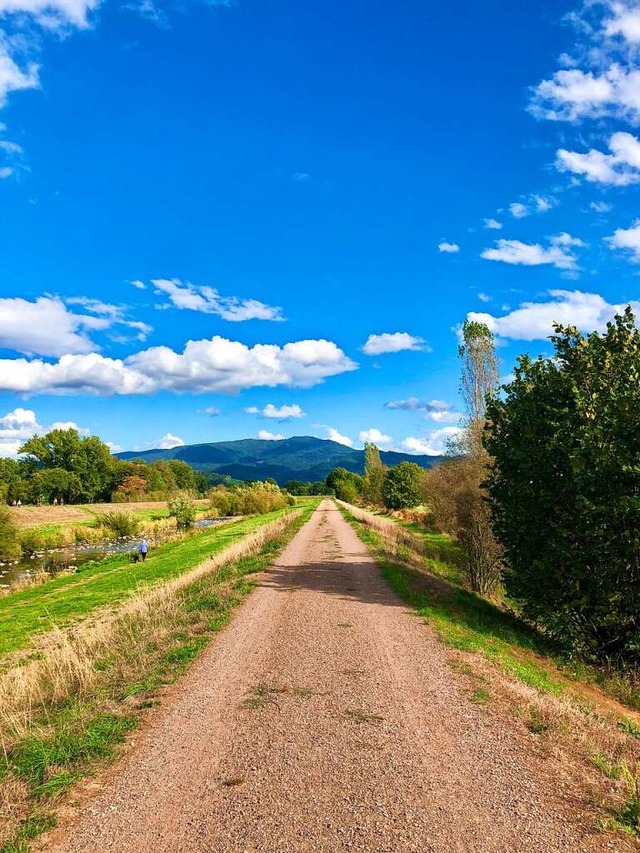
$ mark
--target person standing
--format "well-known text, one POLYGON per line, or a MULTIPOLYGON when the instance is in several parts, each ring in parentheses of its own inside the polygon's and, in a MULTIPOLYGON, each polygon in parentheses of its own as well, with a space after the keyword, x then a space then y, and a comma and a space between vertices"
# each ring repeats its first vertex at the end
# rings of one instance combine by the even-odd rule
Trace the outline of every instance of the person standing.
POLYGON ((149 547, 147 540, 143 539, 140 543, 138 550, 141 560, 144 562, 146 559, 149 547))

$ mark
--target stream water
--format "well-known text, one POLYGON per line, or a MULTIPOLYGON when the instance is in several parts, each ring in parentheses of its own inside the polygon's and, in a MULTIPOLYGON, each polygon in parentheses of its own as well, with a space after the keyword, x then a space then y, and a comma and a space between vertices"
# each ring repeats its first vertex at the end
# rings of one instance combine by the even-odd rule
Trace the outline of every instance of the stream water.
MULTIPOLYGON (((17 582, 30 575, 45 571, 53 575, 61 571, 79 568, 87 563, 94 562, 111 555, 118 554, 135 553, 141 536, 112 539, 81 545, 75 545, 57 549, 50 549, 27 556, 18 561, 6 563, 0 562, 0 589, 7 589, 17 582)), ((224 518, 206 518, 195 522, 194 527, 199 530, 204 530, 228 520, 224 518)), ((151 549, 169 539, 168 535, 148 538, 151 549)))

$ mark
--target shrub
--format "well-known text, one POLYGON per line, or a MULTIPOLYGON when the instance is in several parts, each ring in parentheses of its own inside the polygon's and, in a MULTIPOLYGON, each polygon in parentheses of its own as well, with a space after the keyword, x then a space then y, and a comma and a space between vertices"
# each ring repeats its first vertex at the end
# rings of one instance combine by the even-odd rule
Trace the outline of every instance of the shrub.
POLYGON ((504 388, 504 398, 494 400, 488 408, 487 446, 496 463, 488 484, 496 532, 505 548, 509 569, 505 575, 505 589, 519 604, 525 617, 541 626, 571 650, 595 659, 640 664, 640 429, 640 334, 630 308, 621 316, 617 316, 604 333, 580 334, 575 327, 555 327, 553 358, 520 357, 513 381, 504 388))
POLYGON ((117 537, 122 537, 133 536, 137 534, 140 528, 140 522, 132 513, 124 511, 112 510, 101 515, 99 520, 101 525, 117 537))
POLYGON ((195 520, 197 512, 197 508, 189 493, 184 490, 175 494, 168 503, 170 515, 176 519, 177 528, 188 528, 192 526, 195 520))
POLYGON ((222 486, 218 486, 210 490, 209 495, 211 510, 220 516, 235 516, 240 515, 263 514, 283 508, 287 505, 287 497, 278 486, 270 483, 255 483, 251 485, 232 489, 222 486))
POLYGON ((410 462, 403 462, 386 471, 382 492, 384 504, 387 509, 400 509, 414 507, 420 504, 424 471, 418 464, 410 462))
POLYGON ((0 560, 13 560, 18 558, 21 553, 21 548, 18 534, 18 530, 13 520, 10 510, 6 507, 0 507, 0 560))

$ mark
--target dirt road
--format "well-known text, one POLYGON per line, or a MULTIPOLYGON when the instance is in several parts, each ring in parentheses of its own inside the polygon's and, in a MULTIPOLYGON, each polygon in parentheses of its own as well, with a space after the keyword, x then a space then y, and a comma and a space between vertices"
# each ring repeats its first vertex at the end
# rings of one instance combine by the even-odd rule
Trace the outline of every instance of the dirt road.
POLYGON ((488 853, 612 850, 614 845, 599 834, 584 831, 555 796, 553 775, 526 754, 526 736, 500 724, 486 709, 471 703, 448 665, 446 650, 424 625, 387 588, 369 554, 332 503, 326 500, 187 677, 122 766, 108 775, 102 792, 54 837, 46 849, 58 853, 282 853, 353 850, 488 853))

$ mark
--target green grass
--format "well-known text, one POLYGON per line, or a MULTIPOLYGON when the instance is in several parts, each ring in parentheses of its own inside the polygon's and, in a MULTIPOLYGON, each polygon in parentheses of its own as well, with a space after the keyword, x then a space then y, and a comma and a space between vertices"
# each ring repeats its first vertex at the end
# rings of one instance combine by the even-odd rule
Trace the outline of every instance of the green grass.
POLYGON ((460 579, 459 558, 453 543, 443 544, 437 534, 432 534, 438 545, 449 550, 456 564, 443 571, 441 560, 426 557, 424 570, 414 569, 406 563, 391 561, 385 551, 383 538, 343 511, 361 539, 371 548, 387 582, 402 599, 411 605, 426 619, 446 645, 467 652, 479 653, 500 666, 504 672, 543 692, 561 693, 567 682, 552 673, 543 660, 536 660, 535 655, 547 655, 551 650, 544 638, 510 613, 478 595, 459 586, 454 579, 460 579))
POLYGON ((97 608, 108 605, 113 606, 137 591, 140 587, 173 578, 195 566, 262 525, 282 515, 285 511, 279 510, 269 514, 248 518, 193 534, 189 538, 166 544, 153 549, 145 563, 132 564, 124 554, 85 568, 76 574, 57 578, 46 584, 16 592, 0 599, 0 655, 28 646, 32 634, 67 625, 87 615, 97 608))

